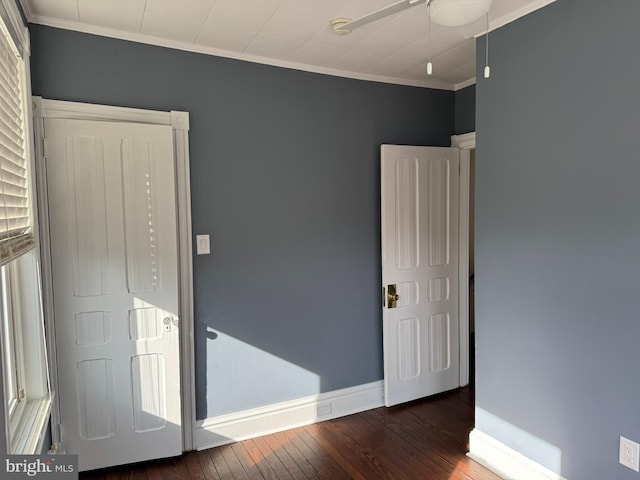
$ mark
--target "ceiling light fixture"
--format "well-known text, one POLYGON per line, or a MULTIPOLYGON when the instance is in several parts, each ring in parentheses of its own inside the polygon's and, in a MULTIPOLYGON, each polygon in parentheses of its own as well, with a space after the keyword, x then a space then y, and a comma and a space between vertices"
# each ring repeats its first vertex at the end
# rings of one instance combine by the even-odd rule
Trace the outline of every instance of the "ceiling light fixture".
POLYGON ((492 4, 492 0, 429 0, 432 20, 437 24, 448 27, 457 27, 471 24, 485 16, 488 12, 492 4))

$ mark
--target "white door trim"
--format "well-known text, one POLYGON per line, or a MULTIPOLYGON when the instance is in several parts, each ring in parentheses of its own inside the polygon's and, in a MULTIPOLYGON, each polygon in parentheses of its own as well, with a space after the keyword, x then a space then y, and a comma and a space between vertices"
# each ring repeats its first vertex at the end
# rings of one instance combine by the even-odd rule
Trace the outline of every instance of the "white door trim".
POLYGON ((469 284, 468 280, 469 258, 469 198, 470 176, 470 151, 476 147, 476 133, 472 132, 467 134, 451 136, 451 147, 460 148, 459 204, 459 314, 460 364, 460 386, 468 385, 469 381, 469 284))
POLYGON ((193 280, 189 158, 189 113, 176 111, 165 112, 44 99, 40 97, 32 97, 33 108, 36 167, 36 188, 41 240, 40 245, 43 291, 43 304, 45 319, 45 327, 48 341, 47 348, 50 353, 49 366, 53 394, 52 421, 52 444, 54 451, 60 444, 60 410, 58 395, 58 368, 56 360, 52 277, 48 209, 48 201, 46 193, 46 169, 44 159, 46 147, 44 140, 44 118, 52 118, 141 123, 173 126, 178 226, 179 290, 180 312, 180 356, 183 451, 194 450, 195 418, 195 382, 193 316, 193 280))

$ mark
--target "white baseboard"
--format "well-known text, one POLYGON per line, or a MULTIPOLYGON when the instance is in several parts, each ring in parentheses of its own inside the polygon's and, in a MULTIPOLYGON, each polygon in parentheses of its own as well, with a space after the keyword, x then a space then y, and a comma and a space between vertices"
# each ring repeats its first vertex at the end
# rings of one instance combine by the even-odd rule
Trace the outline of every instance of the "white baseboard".
POLYGON ((200 450, 303 426, 384 406, 384 390, 382 380, 366 384, 311 396, 236 413, 209 418, 196 423, 195 448, 200 450))
POLYGON ((559 474, 552 471, 528 458, 490 436, 474 428, 469 437, 470 450, 468 456, 474 460, 488 468, 506 480, 566 480, 559 474))

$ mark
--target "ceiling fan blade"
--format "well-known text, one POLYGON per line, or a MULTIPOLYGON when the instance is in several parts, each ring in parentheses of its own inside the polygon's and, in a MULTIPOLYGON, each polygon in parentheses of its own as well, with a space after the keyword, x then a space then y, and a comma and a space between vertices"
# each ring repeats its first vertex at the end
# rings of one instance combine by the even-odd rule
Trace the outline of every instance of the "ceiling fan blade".
POLYGON ((367 24, 385 17, 396 13, 419 4, 423 4, 427 0, 401 0, 356 19, 352 20, 340 25, 339 30, 350 31, 357 27, 367 24))

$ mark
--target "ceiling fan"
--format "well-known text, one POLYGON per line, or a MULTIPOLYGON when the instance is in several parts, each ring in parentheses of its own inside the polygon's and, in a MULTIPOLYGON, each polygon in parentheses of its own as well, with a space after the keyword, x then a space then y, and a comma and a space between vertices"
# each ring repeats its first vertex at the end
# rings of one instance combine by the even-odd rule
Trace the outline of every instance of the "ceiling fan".
MULTIPOLYGON (((353 29, 420 4, 426 3, 428 18, 427 22, 429 39, 430 43, 431 21, 446 27, 458 27, 471 24, 483 17, 487 18, 487 38, 485 50, 485 59, 484 78, 490 78, 490 68, 488 64, 488 36, 489 28, 488 13, 493 0, 400 0, 394 3, 356 19, 344 18, 335 18, 329 22, 333 30, 338 35, 345 35, 350 33, 353 29)), ((426 68, 427 75, 431 75, 433 69, 429 50, 426 68)))
POLYGON ((471 24, 487 14, 491 6, 492 0, 401 0, 356 19, 342 18, 334 18, 330 23, 334 32, 339 35, 349 34, 353 29, 417 5, 426 3, 431 19, 438 24, 449 27, 456 27, 471 24))

